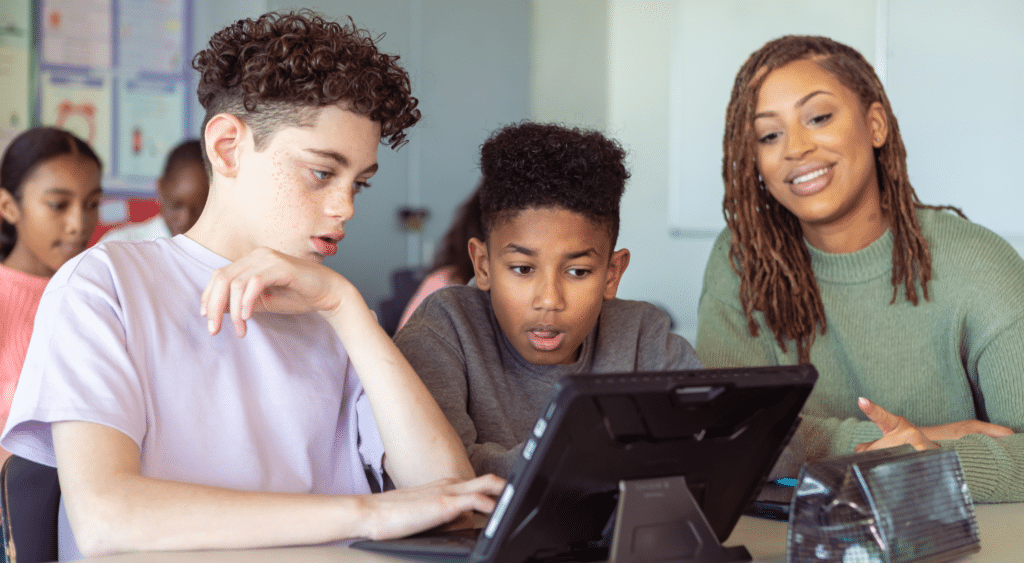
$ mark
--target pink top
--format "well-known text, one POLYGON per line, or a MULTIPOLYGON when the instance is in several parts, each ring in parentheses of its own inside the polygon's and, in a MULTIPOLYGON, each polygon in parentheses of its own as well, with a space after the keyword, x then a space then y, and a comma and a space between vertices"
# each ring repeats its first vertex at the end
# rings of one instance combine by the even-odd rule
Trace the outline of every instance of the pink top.
POLYGON ((38 304, 49 279, 28 274, 0 264, 0 427, 6 424, 16 385, 22 369, 32 332, 33 324, 38 304))
POLYGON ((416 309, 427 296, 441 288, 465 283, 454 278, 454 266, 444 266, 428 274, 421 283, 414 294, 410 299, 405 308, 396 332, 403 327, 416 309))

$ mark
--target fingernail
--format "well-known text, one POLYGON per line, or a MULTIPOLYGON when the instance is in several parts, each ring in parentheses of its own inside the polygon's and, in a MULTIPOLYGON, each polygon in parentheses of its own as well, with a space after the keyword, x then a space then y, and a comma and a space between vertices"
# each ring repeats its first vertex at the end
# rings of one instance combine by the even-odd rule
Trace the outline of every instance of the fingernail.
POLYGON ((212 319, 208 321, 208 330, 211 335, 215 333, 216 329, 216 327, 214 322, 212 319))
POLYGON ((865 407, 870 406, 870 403, 871 404, 869 400, 863 397, 859 397, 858 400, 858 404, 865 407))

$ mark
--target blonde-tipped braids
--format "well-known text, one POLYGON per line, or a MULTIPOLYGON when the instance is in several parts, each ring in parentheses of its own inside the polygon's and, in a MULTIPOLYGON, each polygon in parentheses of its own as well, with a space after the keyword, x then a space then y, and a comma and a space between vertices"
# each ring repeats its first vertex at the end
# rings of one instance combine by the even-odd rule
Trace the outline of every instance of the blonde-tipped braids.
POLYGON ((771 196, 759 177, 756 159, 757 140, 753 125, 759 89, 770 71, 798 60, 811 59, 856 94, 865 112, 876 101, 884 108, 888 130, 884 145, 874 151, 882 211, 894 239, 892 262, 893 304, 902 284, 907 300, 918 305, 918 284, 925 300, 929 298, 927 285, 932 276, 930 252, 915 215, 918 208, 949 209, 963 216, 957 208, 927 206, 920 202, 909 181, 906 166, 906 152, 892 108, 881 83, 870 64, 854 49, 825 37, 803 36, 786 36, 767 43, 749 57, 737 74, 727 109, 723 142, 724 215, 732 236, 729 255, 732 266, 740 278, 740 298, 752 337, 759 334, 754 312, 760 311, 782 350, 786 352, 788 340, 795 342, 799 363, 809 363, 809 352, 818 331, 823 335, 827 328, 824 308, 798 219, 771 196))

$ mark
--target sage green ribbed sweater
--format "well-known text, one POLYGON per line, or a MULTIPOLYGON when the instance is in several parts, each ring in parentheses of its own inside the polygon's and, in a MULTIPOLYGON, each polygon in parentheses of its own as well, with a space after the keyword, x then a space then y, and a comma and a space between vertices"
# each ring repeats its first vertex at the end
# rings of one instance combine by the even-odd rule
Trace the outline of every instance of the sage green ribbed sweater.
MULTIPOLYGON (((922 210, 917 213, 932 256, 933 276, 928 286, 930 300, 911 305, 901 287, 894 304, 891 280, 893 238, 890 231, 862 250, 846 254, 830 254, 808 246, 827 319, 826 335, 818 335, 810 351, 810 361, 819 370, 819 379, 804 409, 804 420, 792 445, 803 459, 813 460, 852 452, 856 444, 877 439, 882 434, 857 408, 857 397, 865 397, 922 427, 974 419, 1005 425, 1024 432, 1024 261, 1010 245, 987 229, 946 212, 922 210)), ((707 266, 700 303, 696 350, 706 367, 796 364, 796 348, 790 341, 784 354, 759 312, 756 316, 760 335, 751 338, 738 296, 740 280, 728 263, 729 230, 718 237, 707 266)), ((1024 433, 998 439, 975 435, 939 444, 959 453, 973 498, 979 502, 1024 501, 1024 433)))

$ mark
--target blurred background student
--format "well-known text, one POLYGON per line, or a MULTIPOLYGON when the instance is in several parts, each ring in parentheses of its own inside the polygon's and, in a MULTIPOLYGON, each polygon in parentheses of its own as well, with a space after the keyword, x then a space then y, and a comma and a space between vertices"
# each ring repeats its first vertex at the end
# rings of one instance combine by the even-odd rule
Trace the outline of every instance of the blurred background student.
POLYGON ((128 241, 153 240, 157 238, 167 238, 186 232, 197 220, 205 205, 209 188, 209 181, 199 141, 192 139, 179 144, 168 156, 162 176, 157 180, 157 195, 161 213, 141 223, 125 225, 110 230, 101 238, 101 242, 113 240, 128 241))
POLYGON ((480 221, 479 187, 460 206, 451 225, 445 235, 428 272, 407 304, 397 328, 401 329, 421 302, 434 291, 452 285, 464 285, 474 277, 474 271, 469 252, 469 239, 482 237, 480 221))
MULTIPOLYGON (((68 260, 85 249, 98 221, 98 210, 102 194, 100 159, 85 141, 64 130, 47 127, 38 127, 24 132, 12 141, 0 162, 0 292, 0 428, 5 424, 30 339, 37 306, 49 278, 68 260)), ((10 454, 0 449, 0 462, 10 454)))

